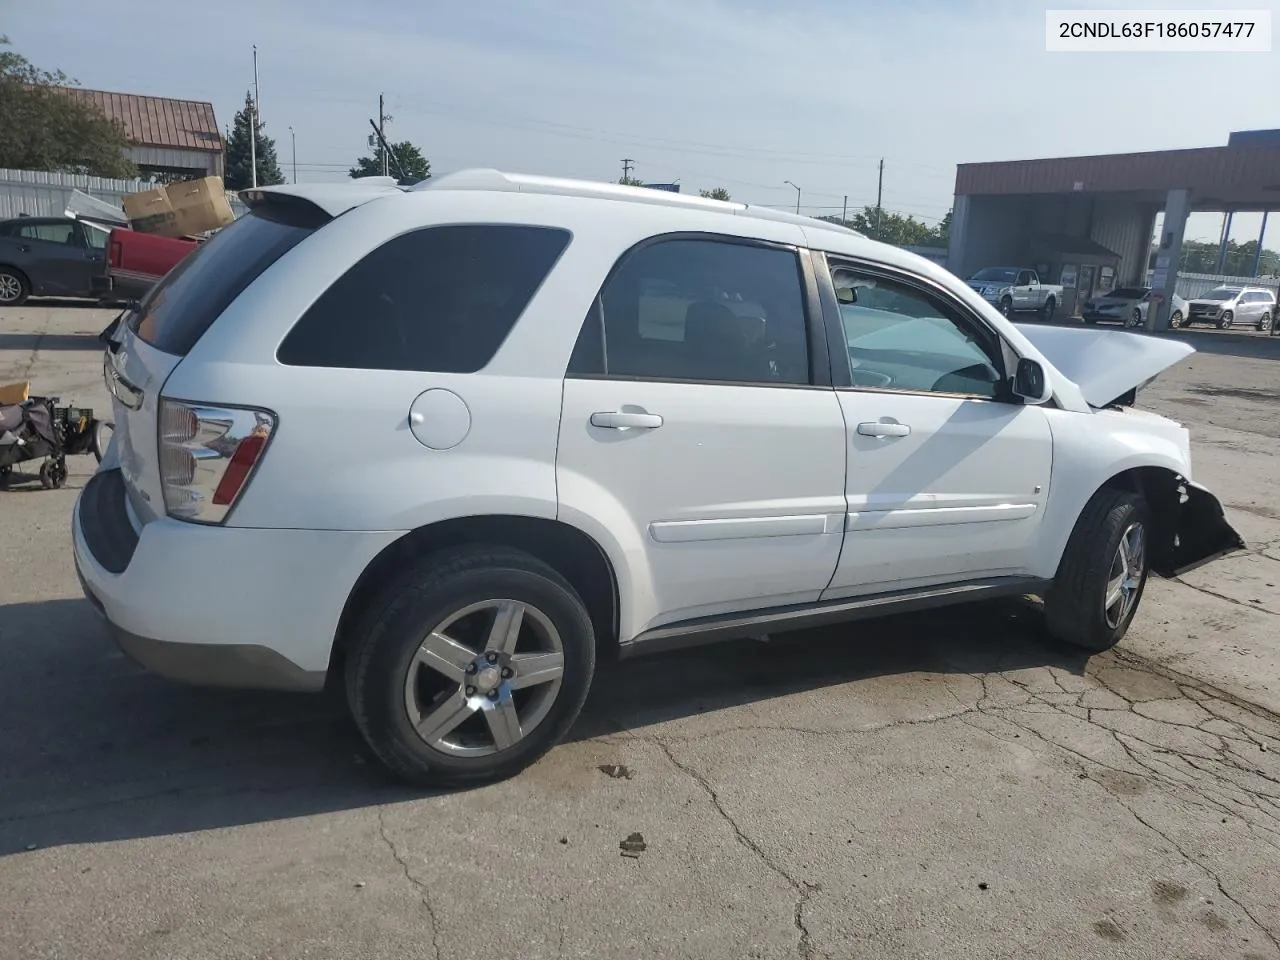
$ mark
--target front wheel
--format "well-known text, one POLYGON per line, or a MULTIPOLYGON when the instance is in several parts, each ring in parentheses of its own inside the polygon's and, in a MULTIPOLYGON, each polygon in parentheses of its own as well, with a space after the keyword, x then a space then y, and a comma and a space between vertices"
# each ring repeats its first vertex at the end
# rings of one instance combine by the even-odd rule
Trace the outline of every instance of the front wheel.
POLYGON ((1223 330, 1227 329, 1232 325, 1233 319, 1233 314, 1230 310, 1223 313, 1217 324, 1218 328, 1223 330))
POLYGON ((1011 298, 1005 297, 1001 299, 999 306, 1000 311, 1006 318, 1012 318, 1013 312, 1013 307, 1011 298))
POLYGON ((41 466, 39 470, 39 478, 42 485, 45 489, 59 489, 65 484, 68 474, 65 462, 57 459, 48 459, 41 466))
POLYGON ((1055 638, 1094 653, 1110 649, 1124 636, 1138 608, 1148 575, 1149 509, 1144 499, 1134 493, 1105 487, 1090 498, 1073 529, 1053 583, 1045 599, 1045 613, 1048 630, 1055 638))
POLYGON ((1176 310, 1171 314, 1170 321, 1170 327, 1173 329, 1177 329, 1182 327, 1184 323, 1184 318, 1181 311, 1176 310))
POLYGON ((1270 332, 1272 328, 1272 315, 1268 312, 1263 314, 1258 323, 1257 330, 1261 332, 1270 332))
POLYGON ((1129 328, 1136 328, 1142 325, 1143 319, 1141 311, 1135 308, 1132 312, 1130 318, 1126 321, 1125 326, 1129 328))
POLYGON ((595 664, 595 636, 589 615, 574 588, 551 567, 527 553, 500 547, 466 547, 427 556, 369 606, 355 631, 346 664, 348 702, 355 721, 373 751, 396 776, 413 784, 436 786, 473 785, 509 777, 535 761, 563 737, 579 713, 591 683, 595 664))

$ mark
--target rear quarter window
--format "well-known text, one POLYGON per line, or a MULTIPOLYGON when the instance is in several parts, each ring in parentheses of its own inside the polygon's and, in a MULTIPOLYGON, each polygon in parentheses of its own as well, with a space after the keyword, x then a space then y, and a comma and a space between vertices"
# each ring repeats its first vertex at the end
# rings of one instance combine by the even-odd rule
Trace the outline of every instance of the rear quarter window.
POLYGON ((423 228, 394 238, 361 259, 320 296, 285 337, 276 353, 279 363, 292 366, 456 373, 473 373, 488 364, 568 244, 571 234, 560 228, 519 225, 454 225, 423 228))
POLYGON ((314 231, 319 224, 316 218, 302 216, 286 211, 255 210, 226 227, 179 262, 146 296, 139 307, 134 327, 139 338, 170 355, 185 355, 221 314, 251 283, 282 256, 314 231))

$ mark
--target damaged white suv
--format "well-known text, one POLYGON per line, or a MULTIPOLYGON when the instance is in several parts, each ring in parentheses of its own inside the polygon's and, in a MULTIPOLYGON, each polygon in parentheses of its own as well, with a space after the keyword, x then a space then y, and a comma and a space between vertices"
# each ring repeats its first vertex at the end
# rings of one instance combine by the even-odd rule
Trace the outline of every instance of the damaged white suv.
POLYGON ((957 278, 920 258, 826 223, 759 208, 630 188, 469 170, 407 191, 383 180, 249 190, 250 212, 187 259, 140 304, 104 331, 106 379, 115 399, 115 439, 73 513, 74 552, 85 591, 127 654, 159 673, 193 683, 319 690, 332 678, 344 684, 352 714, 375 753, 409 781, 454 784, 504 777, 529 764, 567 731, 586 698, 597 659, 1003 595, 1042 596, 1049 631, 1093 652, 1117 643, 1134 617, 1149 570, 1166 577, 1242 546, 1215 497, 1191 481, 1188 434, 1179 424, 1131 408, 1136 388, 1192 351, 1183 344, 1117 331, 1013 326, 957 278))

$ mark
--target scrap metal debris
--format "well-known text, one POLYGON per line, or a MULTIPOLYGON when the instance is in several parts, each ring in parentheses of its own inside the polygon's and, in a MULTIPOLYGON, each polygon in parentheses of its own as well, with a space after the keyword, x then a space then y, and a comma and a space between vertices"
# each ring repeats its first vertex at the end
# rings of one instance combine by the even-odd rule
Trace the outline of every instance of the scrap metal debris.
POLYGON ((597 767, 601 772, 614 779, 632 779, 632 773, 626 765, 610 764, 604 764, 597 767))
POLYGON ((623 841, 619 845, 622 856, 637 858, 647 847, 642 835, 638 832, 633 832, 623 841))

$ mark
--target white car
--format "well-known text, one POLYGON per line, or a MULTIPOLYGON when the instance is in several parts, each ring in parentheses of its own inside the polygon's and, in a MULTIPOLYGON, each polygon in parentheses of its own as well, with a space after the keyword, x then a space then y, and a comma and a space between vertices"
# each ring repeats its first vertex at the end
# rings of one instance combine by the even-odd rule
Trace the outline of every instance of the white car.
POLYGON ((1115 645, 1133 620, 1149 570, 1167 577, 1243 546, 1213 495, 1192 482, 1187 430, 1130 406, 1136 387, 1192 352, 1189 346, 1112 330, 1013 325, 953 275, 921 258, 838 227, 774 210, 618 186, 469 170, 405 190, 381 180, 246 190, 251 212, 210 240, 105 332, 105 374, 116 405, 114 441, 73 511, 74 554, 85 592, 129 656, 160 673, 189 682, 318 691, 330 680, 344 685, 353 716, 372 748, 393 772, 411 781, 458 785, 511 775, 566 733, 587 696, 598 655, 612 657, 997 596, 1042 596, 1050 632, 1091 652, 1115 645))

